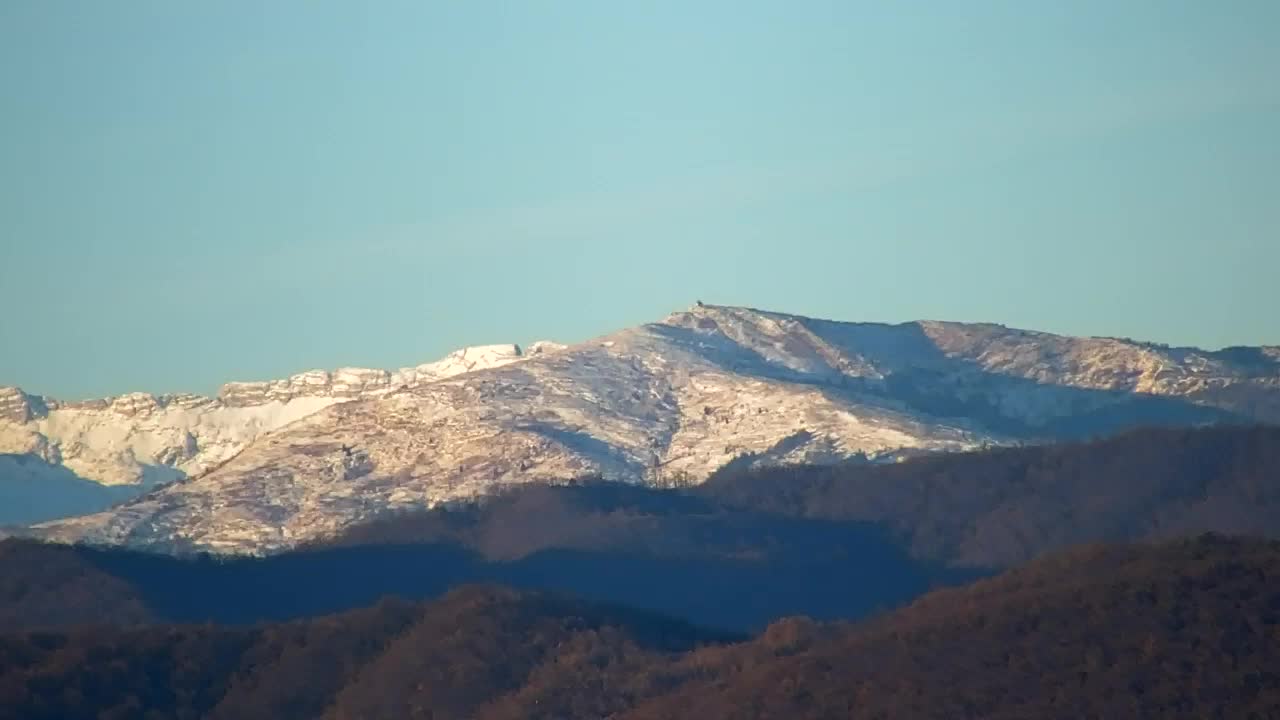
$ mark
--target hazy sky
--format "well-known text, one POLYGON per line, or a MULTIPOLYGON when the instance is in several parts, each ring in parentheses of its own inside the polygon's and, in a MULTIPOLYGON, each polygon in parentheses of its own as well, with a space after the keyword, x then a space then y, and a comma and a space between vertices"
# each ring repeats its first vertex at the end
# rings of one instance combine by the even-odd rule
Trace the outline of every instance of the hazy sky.
POLYGON ((663 316, 698 299, 850 320, 986 320, 1074 334, 1118 335, 1200 346, 1280 342, 1280 1, 1182 1, 857 3, 840 2, 180 2, 8 0, 0 8, 0 382, 66 398, 140 390, 209 392, 226 379, 266 379, 314 367, 415 365, 467 344, 582 339, 663 316))

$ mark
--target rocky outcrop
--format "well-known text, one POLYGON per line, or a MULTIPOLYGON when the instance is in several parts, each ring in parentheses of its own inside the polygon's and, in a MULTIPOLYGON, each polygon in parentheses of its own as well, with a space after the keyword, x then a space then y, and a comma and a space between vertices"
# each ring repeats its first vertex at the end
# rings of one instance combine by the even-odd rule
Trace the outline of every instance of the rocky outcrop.
POLYGON ((9 386, 0 386, 0 421, 6 421, 14 423, 27 423, 45 416, 49 410, 43 398, 25 393, 20 388, 9 386))

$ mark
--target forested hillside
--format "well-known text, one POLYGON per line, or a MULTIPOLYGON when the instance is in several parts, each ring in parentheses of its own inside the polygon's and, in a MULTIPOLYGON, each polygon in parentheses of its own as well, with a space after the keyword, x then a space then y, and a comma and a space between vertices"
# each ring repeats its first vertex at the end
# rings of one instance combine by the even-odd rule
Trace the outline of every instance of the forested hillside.
POLYGON ((1109 717, 1271 718, 1280 706, 1280 543, 1206 536, 1155 546, 1097 546, 1055 555, 973 586, 930 593, 904 610, 865 624, 834 629, 792 619, 776 623, 751 643, 721 650, 700 650, 681 662, 669 681, 685 685, 623 716, 632 720, 667 718, 979 718, 989 719, 1109 717))
POLYGON ((465 587, 426 605, 387 600, 367 609, 288 623, 236 628, 185 625, 0 634, 0 719, 161 718, 326 718, 391 717, 490 720, 526 718, 826 718, 1273 717, 1280 691, 1280 543, 1207 536, 1150 546, 1093 546, 1047 557, 988 581, 927 594, 905 609, 859 624, 819 624, 807 618, 779 619, 751 641, 695 629, 685 623, 550 595, 487 587, 465 587))
POLYGON ((1190 429, 1144 429, 1090 442, 993 449, 981 452, 926 456, 895 465, 780 468, 741 471, 725 469, 696 492, 727 507, 800 518, 872 523, 882 528, 917 557, 954 566, 1010 568, 1048 551, 1081 543, 1166 538, 1205 531, 1280 534, 1280 426, 1219 426, 1190 429))

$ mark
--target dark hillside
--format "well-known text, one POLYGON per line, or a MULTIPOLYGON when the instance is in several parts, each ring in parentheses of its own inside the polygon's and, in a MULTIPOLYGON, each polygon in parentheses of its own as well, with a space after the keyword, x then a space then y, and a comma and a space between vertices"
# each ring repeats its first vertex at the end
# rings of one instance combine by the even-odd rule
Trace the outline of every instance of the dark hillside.
POLYGON ((752 643, 725 649, 700 651, 683 661, 667 680, 684 686, 623 716, 632 720, 693 717, 738 718, 1079 718, 1084 717, 1273 718, 1280 714, 1280 543, 1207 536, 1153 547, 1093 547, 1054 556, 972 586, 930 593, 909 607, 865 625, 823 630, 797 619, 778 622, 752 643))
POLYGON ((624 679, 632 670, 657 664, 701 644, 729 639, 679 622, 628 610, 596 606, 561 597, 489 587, 467 587, 424 606, 388 600, 372 608, 296 622, 243 629, 191 626, 174 626, 127 630, 98 628, 64 633, 20 633, 0 636, 0 720, 74 720, 94 718, 169 718, 250 719, 381 717, 472 718, 495 706, 493 717, 501 717, 504 697, 549 686, 556 691, 542 694, 546 708, 532 708, 527 717, 569 713, 576 717, 596 716, 622 708, 628 697, 601 692, 604 678, 624 679), (596 685, 579 688, 579 678, 592 678, 596 685))
POLYGON ((697 495, 727 507, 804 518, 871 523, 884 529, 916 557, 949 565, 986 568, 1015 566, 1046 552, 1088 542, 1115 542, 1167 538, 1207 531, 1272 535, 1280 533, 1280 427, 1220 427, 1189 429, 1144 429, 1092 442, 997 449, 973 453, 920 457, 900 464, 727 470, 695 490, 697 495))
POLYGON ((928 594, 906 608, 860 624, 821 624, 804 617, 783 618, 746 642, 654 615, 587 603, 555 595, 472 585, 425 605, 389 600, 367 609, 299 621, 238 628, 184 625, 0 634, 0 720, 107 718, 325 718, 394 717, 485 720, 626 718, 644 720, 687 718, 1081 718, 1273 718, 1280 702, 1280 543, 1204 536, 1152 546, 1093 546, 1047 557, 993 579, 928 594))

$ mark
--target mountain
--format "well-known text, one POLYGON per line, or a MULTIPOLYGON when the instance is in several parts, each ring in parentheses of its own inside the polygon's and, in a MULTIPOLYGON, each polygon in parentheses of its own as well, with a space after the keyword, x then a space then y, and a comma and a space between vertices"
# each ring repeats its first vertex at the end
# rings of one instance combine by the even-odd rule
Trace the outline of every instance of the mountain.
POLYGON ((806 615, 820 620, 855 619, 903 605, 932 588, 964 582, 1082 543, 1152 541, 1212 531, 1280 537, 1280 427, 1142 429, 1099 441, 925 456, 890 465, 855 464, 726 470, 698 487, 662 489, 599 481, 561 485, 523 484, 470 503, 404 513, 347 529, 341 536, 265 557, 181 557, 116 548, 47 544, 15 539, 0 543, 0 630, 93 623, 219 622, 232 623, 293 619, 366 606, 386 595, 431 599, 460 584, 483 582, 557 591, 673 615, 704 626, 756 632, 781 615, 806 615))
MULTIPOLYGON (((16 387, 0 387, 0 499, 0 523, 24 523, 97 511, 162 484, 206 473, 237 454, 257 438, 326 407, 353 399, 377 396, 475 370, 499 366, 525 357, 516 345, 496 345, 461 349, 438 361, 396 371, 350 368, 331 371, 313 370, 275 381, 226 383, 215 397, 134 393, 111 398, 73 402, 32 395, 16 387)), ((553 345, 538 343, 530 348, 535 353, 553 345)))
MULTIPOLYGON (((1280 421, 1280 348, 1238 348, 1209 352, 1111 339, 1062 337, 989 325, 925 322, 892 325, 832 322, 742 308, 699 305, 659 321, 570 347, 548 347, 494 367, 397 386, 379 380, 373 390, 324 397, 317 410, 263 433, 198 476, 171 483, 108 511, 47 524, 35 531, 45 538, 124 544, 163 550, 271 552, 327 536, 384 513, 470 498, 513 483, 556 482, 587 475, 658 486, 697 483, 725 464, 833 463, 853 459, 888 462, 913 453, 972 449, 983 445, 1083 437, 1143 424, 1189 425, 1236 419, 1280 421)), ((264 391, 249 394, 256 402, 272 396, 264 391)), ((39 412, 28 410, 24 429, 39 412)))
POLYGON ((165 717, 170 718, 307 718, 408 717, 486 720, 604 718, 651 720, 685 718, 884 718, 1271 717, 1280 702, 1280 583, 1280 543, 1207 536, 1156 545, 1086 547, 1050 556, 990 580, 927 594, 908 607, 858 624, 821 624, 802 617, 780 619, 750 640, 698 629, 679 621, 558 596, 489 587, 466 587, 425 605, 388 600, 366 609, 300 621, 244 627, 201 625, 0 633, 0 719, 165 717))

